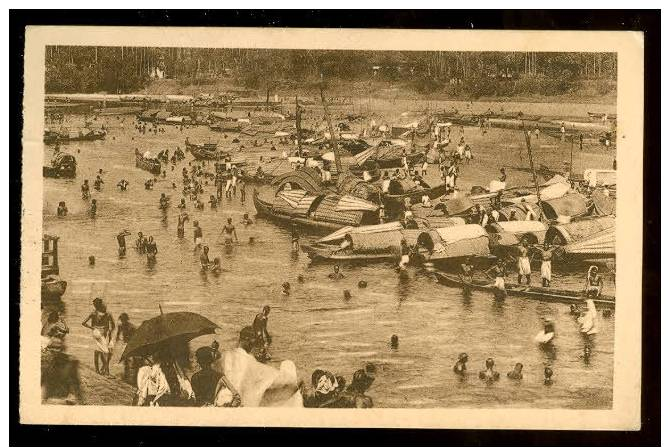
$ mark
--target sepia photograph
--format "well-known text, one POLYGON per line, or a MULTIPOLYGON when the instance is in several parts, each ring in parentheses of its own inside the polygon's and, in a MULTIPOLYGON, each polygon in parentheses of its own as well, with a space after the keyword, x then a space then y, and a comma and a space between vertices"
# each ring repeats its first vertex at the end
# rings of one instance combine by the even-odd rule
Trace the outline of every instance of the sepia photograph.
POLYGON ((171 414, 187 415, 178 425, 212 425, 481 427, 514 428, 639 428, 640 401, 641 203, 635 199, 642 184, 642 107, 633 100, 643 89, 642 69, 625 69, 642 58, 643 39, 635 33, 607 33, 594 40, 586 32, 564 33, 557 46, 554 32, 493 32, 409 30, 302 30, 137 28, 137 34, 115 27, 28 27, 26 41, 23 153, 24 208, 21 295, 21 418, 27 422, 173 425, 171 414))

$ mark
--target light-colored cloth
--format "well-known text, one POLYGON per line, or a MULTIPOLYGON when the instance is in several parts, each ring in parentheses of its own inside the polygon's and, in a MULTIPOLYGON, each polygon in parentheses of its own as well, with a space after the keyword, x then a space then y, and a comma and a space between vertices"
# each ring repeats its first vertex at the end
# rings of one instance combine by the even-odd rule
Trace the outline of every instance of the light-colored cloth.
MULTIPOLYGON (((274 368, 259 362, 250 354, 239 347, 226 353, 217 362, 214 367, 225 375, 241 397, 241 405, 247 407, 302 407, 302 396, 297 386, 297 375, 294 363, 288 360, 281 362, 279 369, 274 368)), ((223 388, 214 399, 215 406, 224 406, 232 397, 232 393, 227 388, 223 388)))
POLYGON ((547 281, 551 281, 551 261, 549 260, 543 260, 541 266, 541 277, 542 279, 546 279, 547 281))
POLYGON ((203 241, 202 238, 199 237, 195 239, 195 244, 197 245, 201 245, 203 241))
POLYGON ((520 276, 521 275, 530 275, 531 273, 531 268, 529 260, 530 259, 526 256, 522 256, 524 257, 519 257, 518 262, 518 267, 520 276))
POLYGON ((495 279, 494 286, 499 289, 501 290, 505 290, 505 285, 504 278, 500 277, 496 277, 495 279))
POLYGON ((452 175, 447 175, 445 178, 445 184, 447 188, 453 188, 455 185, 455 177, 452 173, 452 175))
POLYGON ((495 192, 506 189, 506 182, 502 182, 497 180, 491 180, 489 184, 489 192, 495 192))
POLYGON ((104 328, 100 328, 94 327, 92 333, 94 340, 96 344, 96 351, 101 352, 106 354, 110 352, 110 350, 113 345, 108 337, 104 336, 104 328))
POLYGON ((583 316, 580 317, 578 321, 581 325, 580 330, 583 334, 590 335, 597 334, 598 331, 597 326, 597 312, 595 306, 594 301, 590 299, 586 300, 587 309, 583 316))
POLYGON ((146 403, 149 406, 157 406, 156 401, 162 396, 170 392, 170 387, 160 365, 156 364, 151 366, 144 366, 139 369, 137 375, 138 396, 137 405, 143 407, 146 403), (151 397, 151 401, 146 400, 151 397))
POLYGON ((402 255, 401 258, 399 265, 399 267, 403 268, 409 264, 410 260, 409 255, 402 255))
POLYGON ((382 192, 387 193, 388 193, 390 184, 390 180, 387 179, 382 182, 382 192))

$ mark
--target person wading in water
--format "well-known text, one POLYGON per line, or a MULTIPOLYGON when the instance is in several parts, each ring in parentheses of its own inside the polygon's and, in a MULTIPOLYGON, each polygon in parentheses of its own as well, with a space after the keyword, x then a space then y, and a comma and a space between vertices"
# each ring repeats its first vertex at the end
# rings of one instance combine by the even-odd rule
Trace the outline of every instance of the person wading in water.
POLYGON ((235 227, 232 223, 232 218, 227 218, 227 224, 223 228, 221 234, 225 235, 224 236, 224 243, 227 247, 233 244, 233 238, 234 236, 235 242, 239 242, 235 227))

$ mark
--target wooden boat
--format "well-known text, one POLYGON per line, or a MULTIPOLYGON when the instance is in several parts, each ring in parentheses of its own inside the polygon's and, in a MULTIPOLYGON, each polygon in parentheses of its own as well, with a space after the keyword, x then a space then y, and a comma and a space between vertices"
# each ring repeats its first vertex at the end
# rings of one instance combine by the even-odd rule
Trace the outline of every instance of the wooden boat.
POLYGON ((254 203, 258 216, 286 224, 294 223, 311 231, 334 231, 346 226, 372 225, 379 223, 378 209, 377 205, 359 198, 350 196, 341 196, 333 193, 311 194, 304 190, 279 191, 271 198, 261 198, 259 192, 255 190, 253 196, 254 203))
POLYGON ((198 147, 191 147, 190 150, 191 153, 196 160, 221 160, 226 158, 230 156, 230 153, 225 151, 217 151, 215 147, 212 151, 210 148, 198 147))
POLYGON ((43 176, 51 178, 76 178, 76 169, 77 165, 75 157, 71 155, 62 153, 57 153, 52 160, 50 166, 43 166, 43 176))
POLYGON ((187 150, 200 149, 205 149, 213 152, 216 151, 217 147, 218 147, 218 143, 191 143, 187 137, 185 140, 185 145, 187 150))
MULTIPOLYGON (((574 290, 567 290, 512 284, 505 284, 506 288, 507 296, 514 296, 538 300, 564 303, 569 304, 578 304, 584 302, 584 296, 583 292, 574 290)), ((488 292, 494 292, 497 290, 490 282, 479 280, 474 280, 471 282, 464 281, 459 275, 440 272, 433 272, 438 282, 449 287, 458 288, 467 288, 473 290, 478 290, 488 292)), ((615 297, 608 295, 602 295, 594 300, 595 304, 604 307, 612 308, 615 307, 615 297)))
POLYGON ((65 292, 67 287, 67 282, 59 278, 58 253, 58 236, 44 235, 43 238, 42 264, 41 271, 41 296, 42 300, 59 300, 65 292))
POLYGON ((66 129, 59 131, 54 131, 45 129, 43 142, 47 144, 67 143, 73 141, 88 141, 101 140, 106 137, 106 131, 102 130, 84 128, 80 130, 76 131, 66 129))
POLYGON ((136 163, 136 167, 147 171, 155 175, 161 174, 162 169, 161 164, 159 160, 155 158, 146 158, 135 148, 136 163))

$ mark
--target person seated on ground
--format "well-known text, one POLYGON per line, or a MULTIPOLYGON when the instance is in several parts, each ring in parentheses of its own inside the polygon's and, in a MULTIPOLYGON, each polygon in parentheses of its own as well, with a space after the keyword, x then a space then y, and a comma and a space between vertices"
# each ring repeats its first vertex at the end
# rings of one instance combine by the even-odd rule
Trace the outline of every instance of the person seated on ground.
POLYGON ((463 353, 459 354, 458 359, 453 368, 454 373, 455 373, 460 376, 464 376, 466 374, 467 366, 468 356, 466 353, 463 353))
POLYGON ((507 377, 513 380, 521 380, 523 377, 522 371, 523 367, 523 363, 516 363, 513 370, 507 373, 507 377))
POLYGON ((311 380, 312 390, 307 390, 303 389, 303 405, 308 408, 319 408, 330 407, 334 403, 342 389, 340 389, 337 379, 330 371, 316 369, 312 374, 311 380))
POLYGON ((487 358, 485 364, 485 370, 479 372, 479 378, 487 382, 493 382, 499 380, 499 372, 494 370, 494 360, 491 358, 487 358))
POLYGON ((225 353, 212 367, 222 373, 227 379, 229 385, 217 387, 214 402, 214 406, 230 406, 237 392, 242 407, 264 407, 268 406, 279 407, 303 407, 303 401, 298 382, 295 366, 293 362, 286 360, 281 362, 278 369, 268 365, 258 362, 251 353, 256 343, 256 334, 252 326, 246 326, 240 331, 238 347, 225 353))
POLYGON ((57 212, 57 216, 59 217, 63 217, 67 216, 68 213, 68 209, 66 205, 65 201, 60 201, 58 205, 57 212))
POLYGON ((210 346, 204 346, 197 349, 195 353, 196 360, 200 368, 200 370, 192 375, 191 382, 197 406, 208 406, 213 404, 217 385, 222 376, 221 372, 212 369, 212 363, 216 360, 217 352, 210 346))
POLYGON ((328 278, 334 280, 338 280, 342 278, 344 278, 344 276, 340 271, 340 267, 337 263, 333 268, 333 272, 328 275, 328 278))
POLYGON ((185 209, 186 207, 186 203, 184 198, 181 198, 180 202, 177 206, 177 208, 181 209, 185 209))
POLYGON ((244 213, 243 216, 241 223, 246 226, 249 225, 253 224, 253 220, 251 219, 250 218, 248 213, 244 213))

